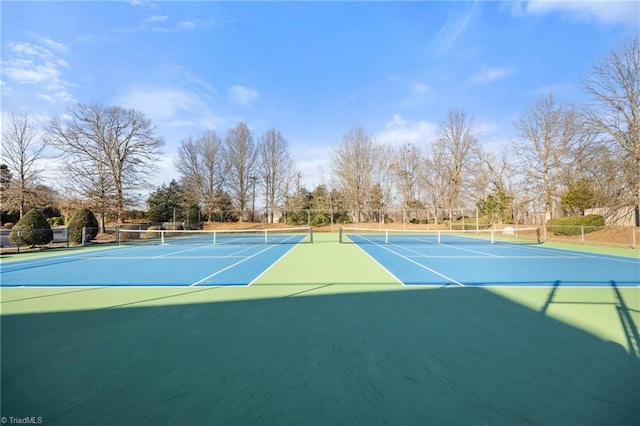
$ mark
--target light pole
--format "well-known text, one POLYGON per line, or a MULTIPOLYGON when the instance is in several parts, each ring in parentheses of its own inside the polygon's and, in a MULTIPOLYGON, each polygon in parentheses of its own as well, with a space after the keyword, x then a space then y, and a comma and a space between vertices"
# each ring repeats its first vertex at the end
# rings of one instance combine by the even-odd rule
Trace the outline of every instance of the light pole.
POLYGON ((265 177, 266 188, 265 195, 265 223, 269 224, 269 195, 271 190, 269 182, 269 175, 267 174, 263 177, 265 177))
POLYGON ((255 190, 256 180, 259 178, 256 176, 250 176, 250 178, 252 181, 253 185, 252 204, 252 214, 251 221, 254 222, 255 222, 255 197, 256 193, 255 190))

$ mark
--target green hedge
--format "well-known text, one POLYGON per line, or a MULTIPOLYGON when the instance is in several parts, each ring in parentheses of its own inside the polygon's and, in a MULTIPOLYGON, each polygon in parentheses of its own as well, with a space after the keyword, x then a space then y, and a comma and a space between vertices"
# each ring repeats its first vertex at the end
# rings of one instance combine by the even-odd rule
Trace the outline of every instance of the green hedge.
POLYGON ((599 215, 586 215, 584 216, 576 216, 553 219, 548 220, 546 224, 547 231, 552 232, 556 235, 562 235, 567 236, 576 235, 580 235, 583 233, 589 233, 603 228, 605 224, 605 220, 603 216, 599 215))
POLYGON ((21 218, 12 229, 9 236, 10 242, 15 245, 20 245, 33 246, 49 244, 53 239, 53 232, 49 223, 43 214, 36 209, 32 209, 21 218))
POLYGON ((86 236, 87 242, 95 238, 99 231, 99 224, 94 214, 88 208, 84 208, 77 211, 69 221, 68 225, 69 237, 69 241, 72 243, 79 244, 83 243, 82 238, 82 232, 83 228, 86 228, 86 236))

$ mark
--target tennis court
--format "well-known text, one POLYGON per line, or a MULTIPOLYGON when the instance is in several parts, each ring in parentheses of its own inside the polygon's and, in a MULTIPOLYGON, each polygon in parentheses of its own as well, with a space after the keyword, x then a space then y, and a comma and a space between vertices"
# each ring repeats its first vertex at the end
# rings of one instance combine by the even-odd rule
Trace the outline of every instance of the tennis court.
POLYGON ((119 233, 118 246, 105 249, 8 263, 2 267, 2 286, 177 286, 247 286, 297 244, 312 241, 311 228, 296 229, 227 231, 222 232, 143 230, 124 230, 119 233))
POLYGON ((342 230, 340 238, 342 242, 352 242, 356 244, 405 285, 476 286, 530 286, 551 287, 560 285, 577 286, 609 287, 613 284, 620 286, 640 286, 640 259, 586 253, 550 248, 539 244, 539 234, 533 230, 521 230, 521 235, 505 235, 491 231, 484 232, 468 231, 453 232, 433 231, 384 231, 372 229, 348 228, 342 230))
POLYGON ((599 253, 562 249, 530 241, 446 241, 380 240, 379 231, 359 243, 357 234, 319 233, 312 236, 305 232, 273 239, 261 235, 227 237, 180 233, 128 235, 119 246, 56 251, 39 257, 13 256, 1 261, 1 415, 6 418, 41 417, 44 424, 272 424, 444 425, 599 424, 636 425, 640 414, 637 399, 640 392, 640 298, 638 256, 631 252, 599 253))

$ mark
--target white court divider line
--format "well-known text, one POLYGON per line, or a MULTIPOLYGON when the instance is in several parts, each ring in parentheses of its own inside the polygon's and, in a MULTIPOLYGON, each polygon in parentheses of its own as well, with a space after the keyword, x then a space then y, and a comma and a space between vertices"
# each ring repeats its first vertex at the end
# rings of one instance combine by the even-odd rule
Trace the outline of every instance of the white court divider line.
POLYGON ((232 268, 246 261, 275 247, 275 245, 272 245, 252 255, 246 257, 241 260, 230 265, 194 283, 189 286, 191 287, 196 286, 223 272, 232 268))
POLYGON ((500 258, 504 257, 502 256, 493 254, 481 251, 478 251, 470 249, 448 244, 443 244, 444 246, 449 247, 454 249, 473 253, 483 255, 487 257, 500 258))
MULTIPOLYGON (((640 263, 640 258, 635 258, 612 255, 603 255, 595 253, 583 252, 576 250, 557 248, 551 248, 539 246, 528 247, 526 246, 517 246, 513 247, 524 251, 544 252, 554 255, 554 256, 547 257, 551 259, 555 258, 560 259, 570 258, 579 259, 602 259, 615 261, 625 263, 640 263)), ((534 258, 538 258, 536 255, 534 258)), ((539 258, 545 258, 544 256, 539 258)))
MULTIPOLYGON (((214 245, 199 245, 196 247, 177 251, 173 251, 169 253, 162 255, 152 257, 154 258, 163 258, 175 255, 181 253, 197 250, 204 248, 210 249, 214 245)), ((221 258, 228 257, 238 257, 240 253, 250 250, 255 246, 249 246, 225 256, 217 256, 221 258)))
MULTIPOLYGON (((477 251, 456 246, 447 244, 440 244, 440 245, 451 248, 455 249, 469 252, 474 253, 481 256, 457 256, 460 258, 474 258, 478 257, 487 258, 502 258, 503 256, 496 255, 488 253, 481 251, 477 251)), ((427 255, 416 250, 411 249, 401 244, 392 244, 393 246, 401 248, 409 252, 414 253, 418 256, 413 256, 411 257, 434 258, 440 257, 438 256, 427 255)))
MULTIPOLYGON (((294 248, 298 244, 294 244, 293 246, 286 251, 274 262, 249 283, 248 286, 250 286, 256 282, 259 278, 272 268, 294 248)), ((295 237, 292 236, 284 240, 284 243, 295 237)))
POLYGON ((371 259, 380 266, 380 267, 400 284, 404 286, 405 285, 403 281, 401 280, 384 266, 376 259, 358 245, 359 248, 371 259))
POLYGON ((422 264, 413 260, 410 258, 394 251, 384 246, 365 237, 362 237, 372 243, 383 249, 388 251, 400 257, 409 262, 414 264, 439 276, 461 287, 465 287, 465 285, 454 279, 422 264))

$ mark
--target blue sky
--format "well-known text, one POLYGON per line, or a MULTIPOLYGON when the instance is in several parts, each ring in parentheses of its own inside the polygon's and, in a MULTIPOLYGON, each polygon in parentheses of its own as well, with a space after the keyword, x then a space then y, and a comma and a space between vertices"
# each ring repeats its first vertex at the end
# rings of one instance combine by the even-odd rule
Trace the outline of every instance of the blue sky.
POLYGON ((363 126, 381 142, 392 144, 412 142, 424 148, 432 141, 439 123, 451 109, 462 109, 472 117, 482 142, 497 147, 514 138, 513 120, 538 97, 553 91, 562 101, 579 102, 585 99, 579 81, 588 74, 591 66, 640 30, 640 2, 489 2, 153 2, 140 0, 125 2, 1 2, 1 66, 2 112, 25 112, 43 125, 73 102, 97 102, 140 110, 149 116, 167 142, 160 172, 152 180, 156 185, 176 177, 171 160, 181 139, 212 129, 222 136, 240 120, 247 123, 257 137, 273 126, 288 139, 293 155, 309 189, 330 177, 329 153, 352 126, 363 126))

